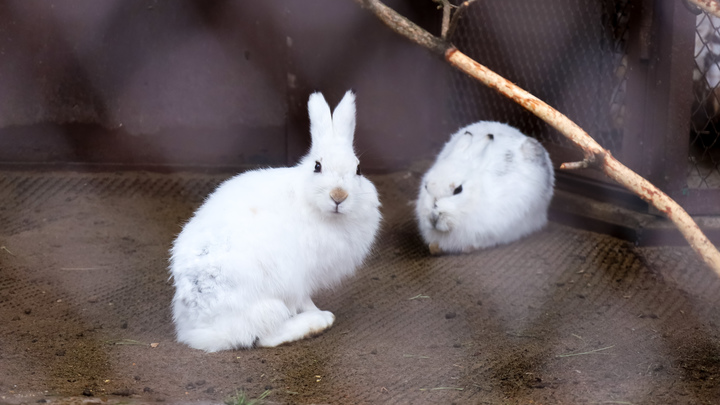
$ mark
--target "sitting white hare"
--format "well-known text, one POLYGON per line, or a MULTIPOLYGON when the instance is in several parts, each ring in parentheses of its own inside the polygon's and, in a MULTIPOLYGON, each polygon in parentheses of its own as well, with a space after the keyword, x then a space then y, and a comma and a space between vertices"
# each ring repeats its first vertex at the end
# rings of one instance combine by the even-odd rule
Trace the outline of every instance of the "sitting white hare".
POLYGON ((335 286, 343 279, 353 274, 369 253, 377 232, 381 217, 377 191, 373 184, 360 173, 358 159, 353 150, 355 123, 355 96, 348 91, 333 113, 321 93, 310 95, 308 105, 311 127, 312 146, 308 154, 294 167, 257 170, 243 173, 221 184, 207 199, 181 231, 171 249, 170 271, 174 280, 175 292, 172 309, 178 341, 209 352, 257 346, 274 346, 319 333, 332 325, 335 315, 318 309, 310 297, 319 290, 335 286))
POLYGON ((514 241, 542 228, 547 222, 548 207, 553 194, 554 173, 548 153, 538 141, 523 134, 511 126, 497 122, 481 121, 463 128, 453 135, 440 152, 435 162, 422 179, 416 206, 416 217, 421 234, 433 254, 457 252, 468 252, 514 241))

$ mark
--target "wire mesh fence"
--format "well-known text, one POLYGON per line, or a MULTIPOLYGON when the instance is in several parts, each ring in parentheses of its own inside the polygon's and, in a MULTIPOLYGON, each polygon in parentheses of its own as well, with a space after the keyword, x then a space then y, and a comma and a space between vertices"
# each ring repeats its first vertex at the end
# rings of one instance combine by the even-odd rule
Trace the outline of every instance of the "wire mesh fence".
MULTIPOLYGON (((683 79, 679 77, 660 76, 659 61, 681 57, 676 48, 653 49, 660 33, 679 28, 667 26, 660 16, 659 4, 649 5, 636 0, 571 1, 561 0, 538 2, 521 0, 510 2, 477 2, 467 10, 452 41, 461 51, 497 72, 565 114, 620 159, 646 169, 644 174, 656 179, 678 178, 677 186, 668 192, 687 194, 687 189, 704 192, 720 190, 720 19, 701 13, 696 16, 693 85, 693 103, 674 107, 692 109, 689 125, 672 136, 688 140, 688 149, 657 143, 664 139, 650 124, 652 120, 663 119, 666 113, 650 111, 668 100, 650 97, 657 83, 683 79), (685 173, 671 171, 657 160, 670 159, 686 167, 685 173), (634 68, 644 72, 631 77, 629 72, 634 68), (628 50, 631 43, 638 43, 639 49, 628 50), (656 36, 649 39, 643 37, 652 33, 656 36), (648 146, 654 148, 654 154, 647 151, 648 146)), ((517 105, 459 73, 455 73, 448 79, 454 95, 448 114, 458 126, 482 119, 508 122, 547 145, 568 146, 567 141, 543 122, 517 105)), ((703 201, 707 196, 697 195, 703 201)))
MULTIPOLYGON (((620 151, 622 144, 626 89, 628 25, 632 0, 583 1, 569 0, 554 0, 547 2, 523 1, 474 3, 462 19, 452 40, 460 50, 527 90, 565 114, 585 129, 602 145, 615 153, 620 151)), ((547 144, 566 145, 566 141, 541 121, 518 106, 458 73, 450 77, 450 85, 456 95, 449 113, 459 125, 482 119, 496 120, 510 123, 547 144)))
POLYGON ((720 18, 710 16, 703 12, 698 15, 696 21, 695 44, 695 67, 693 72, 694 98, 690 135, 690 152, 688 158, 688 171, 687 180, 689 188, 706 189, 720 189, 720 33, 720 18))

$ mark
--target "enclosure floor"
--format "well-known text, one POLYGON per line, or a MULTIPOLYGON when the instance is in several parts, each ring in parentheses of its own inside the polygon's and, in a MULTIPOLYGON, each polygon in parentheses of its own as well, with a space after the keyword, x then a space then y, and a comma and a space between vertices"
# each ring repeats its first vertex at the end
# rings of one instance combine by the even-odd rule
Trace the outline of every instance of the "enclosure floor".
POLYGON ((384 221, 376 248, 364 267, 337 289, 317 295, 317 305, 336 314, 335 325, 320 336, 276 348, 205 353, 175 342, 169 307, 174 291, 167 272, 168 248, 181 225, 224 176, 186 173, 162 174, 139 172, 97 173, 0 171, 0 403, 103 403, 188 402, 221 403, 242 390, 255 399, 268 389, 267 403, 330 404, 531 404, 717 404, 720 393, 720 280, 686 248, 638 248, 618 239, 555 224, 520 242, 467 255, 430 257, 418 236, 411 213, 419 174, 411 172, 372 177, 382 197, 384 221))

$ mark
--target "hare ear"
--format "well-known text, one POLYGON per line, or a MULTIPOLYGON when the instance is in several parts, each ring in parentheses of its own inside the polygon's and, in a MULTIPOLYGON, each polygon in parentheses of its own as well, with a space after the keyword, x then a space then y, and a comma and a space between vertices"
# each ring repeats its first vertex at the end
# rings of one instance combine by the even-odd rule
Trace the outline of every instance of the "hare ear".
POLYGON ((354 133, 356 125, 356 118, 355 95, 351 90, 348 90, 333 112, 332 120, 333 128, 335 136, 348 141, 352 143, 354 137, 354 133))
POLYGON ((452 153, 457 154, 462 153, 468 150, 473 141, 473 135, 470 131, 465 131, 459 138, 454 145, 452 153))
POLYGON ((495 143, 495 134, 489 133, 485 135, 478 135, 474 137, 472 145, 468 148, 466 153, 470 156, 475 159, 483 159, 485 155, 491 144, 495 143))
POLYGON ((333 125, 330 107, 323 96, 320 92, 316 92, 310 95, 308 103, 308 109, 310 121, 310 127, 311 137, 313 141, 330 136, 333 131, 333 125))

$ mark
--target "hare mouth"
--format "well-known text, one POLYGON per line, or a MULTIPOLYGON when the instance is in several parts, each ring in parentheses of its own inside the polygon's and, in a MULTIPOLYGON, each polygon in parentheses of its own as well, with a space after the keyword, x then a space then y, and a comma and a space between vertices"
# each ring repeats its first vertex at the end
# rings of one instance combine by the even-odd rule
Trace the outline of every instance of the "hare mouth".
POLYGON ((428 221, 434 231, 442 233, 446 233, 450 231, 452 226, 442 213, 436 214, 438 213, 433 213, 428 217, 428 221))
POLYGON ((437 226, 438 222, 440 219, 441 214, 440 214, 436 212, 432 212, 428 217, 429 223, 431 224, 432 228, 437 230, 437 226))

